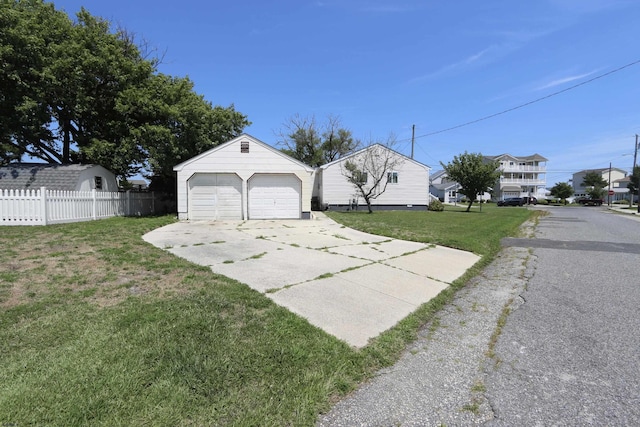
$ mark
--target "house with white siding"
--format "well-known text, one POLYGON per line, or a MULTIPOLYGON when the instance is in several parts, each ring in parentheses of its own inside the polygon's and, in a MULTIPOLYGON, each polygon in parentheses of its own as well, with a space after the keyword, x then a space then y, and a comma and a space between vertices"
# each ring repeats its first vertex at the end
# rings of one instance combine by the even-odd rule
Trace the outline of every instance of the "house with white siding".
MULTIPOLYGON (((445 203, 457 203, 467 198, 460 192, 461 186, 458 182, 451 180, 445 170, 440 170, 431 175, 430 182, 430 192, 442 202, 445 203)), ((491 200, 492 197, 490 193, 486 192, 477 196, 477 200, 481 200, 486 201, 491 200)))
MULTIPOLYGON (((345 177, 345 163, 351 160, 355 161, 372 150, 381 150, 385 155, 389 155, 394 168, 386 172, 386 181, 378 184, 387 188, 378 198, 372 200, 372 206, 373 210, 394 209, 426 209, 430 201, 429 188, 429 179, 430 167, 401 154, 380 144, 375 144, 321 166, 316 170, 313 191, 313 195, 321 206, 325 206, 331 209, 356 209, 366 207, 366 203, 354 185, 345 177)), ((369 184, 373 181, 373 177, 362 174, 369 184)))
POLYGON ((291 219, 303 219, 311 217, 311 200, 314 169, 294 159, 265 143, 247 134, 243 134, 175 166, 174 170, 177 174, 177 207, 179 219, 198 220, 291 219))
POLYGON ((493 197, 498 200, 502 200, 509 197, 525 197, 532 196, 538 198, 544 198, 546 194, 546 163, 548 160, 539 154, 535 154, 527 156, 514 156, 510 154, 504 154, 495 156, 484 156, 487 161, 498 161, 501 175, 493 190, 493 197))
POLYGON ((440 170, 430 175, 430 193, 439 199, 442 203, 454 203, 459 202, 462 195, 458 193, 459 189, 461 188, 460 184, 454 181, 450 180, 446 171, 440 170))
POLYGON ((582 170, 573 174, 572 177, 572 182, 574 190, 574 197, 583 197, 587 195, 587 188, 582 184, 585 178, 588 173, 596 173, 608 184, 603 187, 603 189, 608 192, 609 188, 614 191, 614 197, 611 198, 611 201, 621 200, 627 198, 629 192, 625 185, 629 182, 624 180, 627 176, 627 171, 614 167, 608 168, 603 168, 582 170))

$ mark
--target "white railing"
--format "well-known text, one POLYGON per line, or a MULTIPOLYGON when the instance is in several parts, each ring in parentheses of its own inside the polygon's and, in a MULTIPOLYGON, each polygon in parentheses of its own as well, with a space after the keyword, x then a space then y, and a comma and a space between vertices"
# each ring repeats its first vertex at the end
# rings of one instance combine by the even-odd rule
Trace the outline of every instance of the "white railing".
POLYGON ((546 166, 521 165, 502 165, 499 169, 505 172, 529 172, 542 173, 546 173, 546 166))
POLYGON ((530 185, 528 186, 535 185, 546 185, 546 180, 536 179, 527 179, 505 178, 501 178, 500 181, 501 186, 510 185, 530 185))
POLYGON ((154 193, 121 192, 79 191, 70 191, 48 190, 43 187, 38 190, 0 190, 0 225, 42 225, 93 220, 116 216, 142 216, 154 213, 154 193))

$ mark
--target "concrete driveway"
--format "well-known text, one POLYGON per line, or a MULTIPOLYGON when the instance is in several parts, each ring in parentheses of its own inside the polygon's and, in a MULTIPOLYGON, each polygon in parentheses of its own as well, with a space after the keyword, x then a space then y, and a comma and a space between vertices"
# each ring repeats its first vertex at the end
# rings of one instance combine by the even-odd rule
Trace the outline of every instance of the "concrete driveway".
POLYGON ((399 321, 435 296, 480 259, 475 254, 443 247, 399 240, 368 234, 344 227, 322 214, 317 214, 314 220, 278 220, 181 222, 168 225, 142 236, 145 241, 197 264, 208 266, 215 272, 237 280, 264 294, 280 305, 305 318, 312 324, 356 347, 365 347, 369 339, 392 327, 399 321))

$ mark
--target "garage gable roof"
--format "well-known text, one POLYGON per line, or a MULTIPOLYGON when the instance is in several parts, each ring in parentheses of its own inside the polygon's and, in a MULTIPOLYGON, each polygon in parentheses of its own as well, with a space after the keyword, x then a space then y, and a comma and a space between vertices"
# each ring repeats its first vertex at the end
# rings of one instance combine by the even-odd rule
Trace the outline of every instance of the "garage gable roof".
POLYGON ((299 166, 308 172, 313 172, 315 169, 289 156, 268 144, 263 142, 248 134, 244 133, 225 143, 221 144, 187 160, 173 167, 173 171, 177 172, 181 171, 184 167, 190 164, 210 155, 231 145, 240 143, 247 140, 253 144, 257 144, 279 156, 299 166))
POLYGON ((392 152, 397 155, 403 158, 403 160, 411 162, 429 171, 432 169, 428 166, 400 153, 381 144, 377 143, 368 146, 362 149, 345 156, 339 158, 329 163, 320 166, 321 169, 325 169, 333 165, 344 161, 352 157, 356 156, 365 151, 370 150, 377 146, 378 146, 385 150, 392 152))

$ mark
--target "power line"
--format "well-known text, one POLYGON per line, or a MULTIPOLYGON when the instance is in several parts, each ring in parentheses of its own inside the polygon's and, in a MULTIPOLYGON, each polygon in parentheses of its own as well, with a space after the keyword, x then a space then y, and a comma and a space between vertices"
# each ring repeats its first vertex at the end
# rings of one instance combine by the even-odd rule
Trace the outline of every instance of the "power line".
POLYGON ((423 135, 415 136, 415 139, 423 138, 446 132, 467 126, 519 109, 544 100, 568 91, 587 84, 615 73, 632 66, 640 63, 640 59, 610 71, 564 89, 555 92, 545 96, 508 109, 477 119, 458 125, 437 131, 429 133, 423 135))

